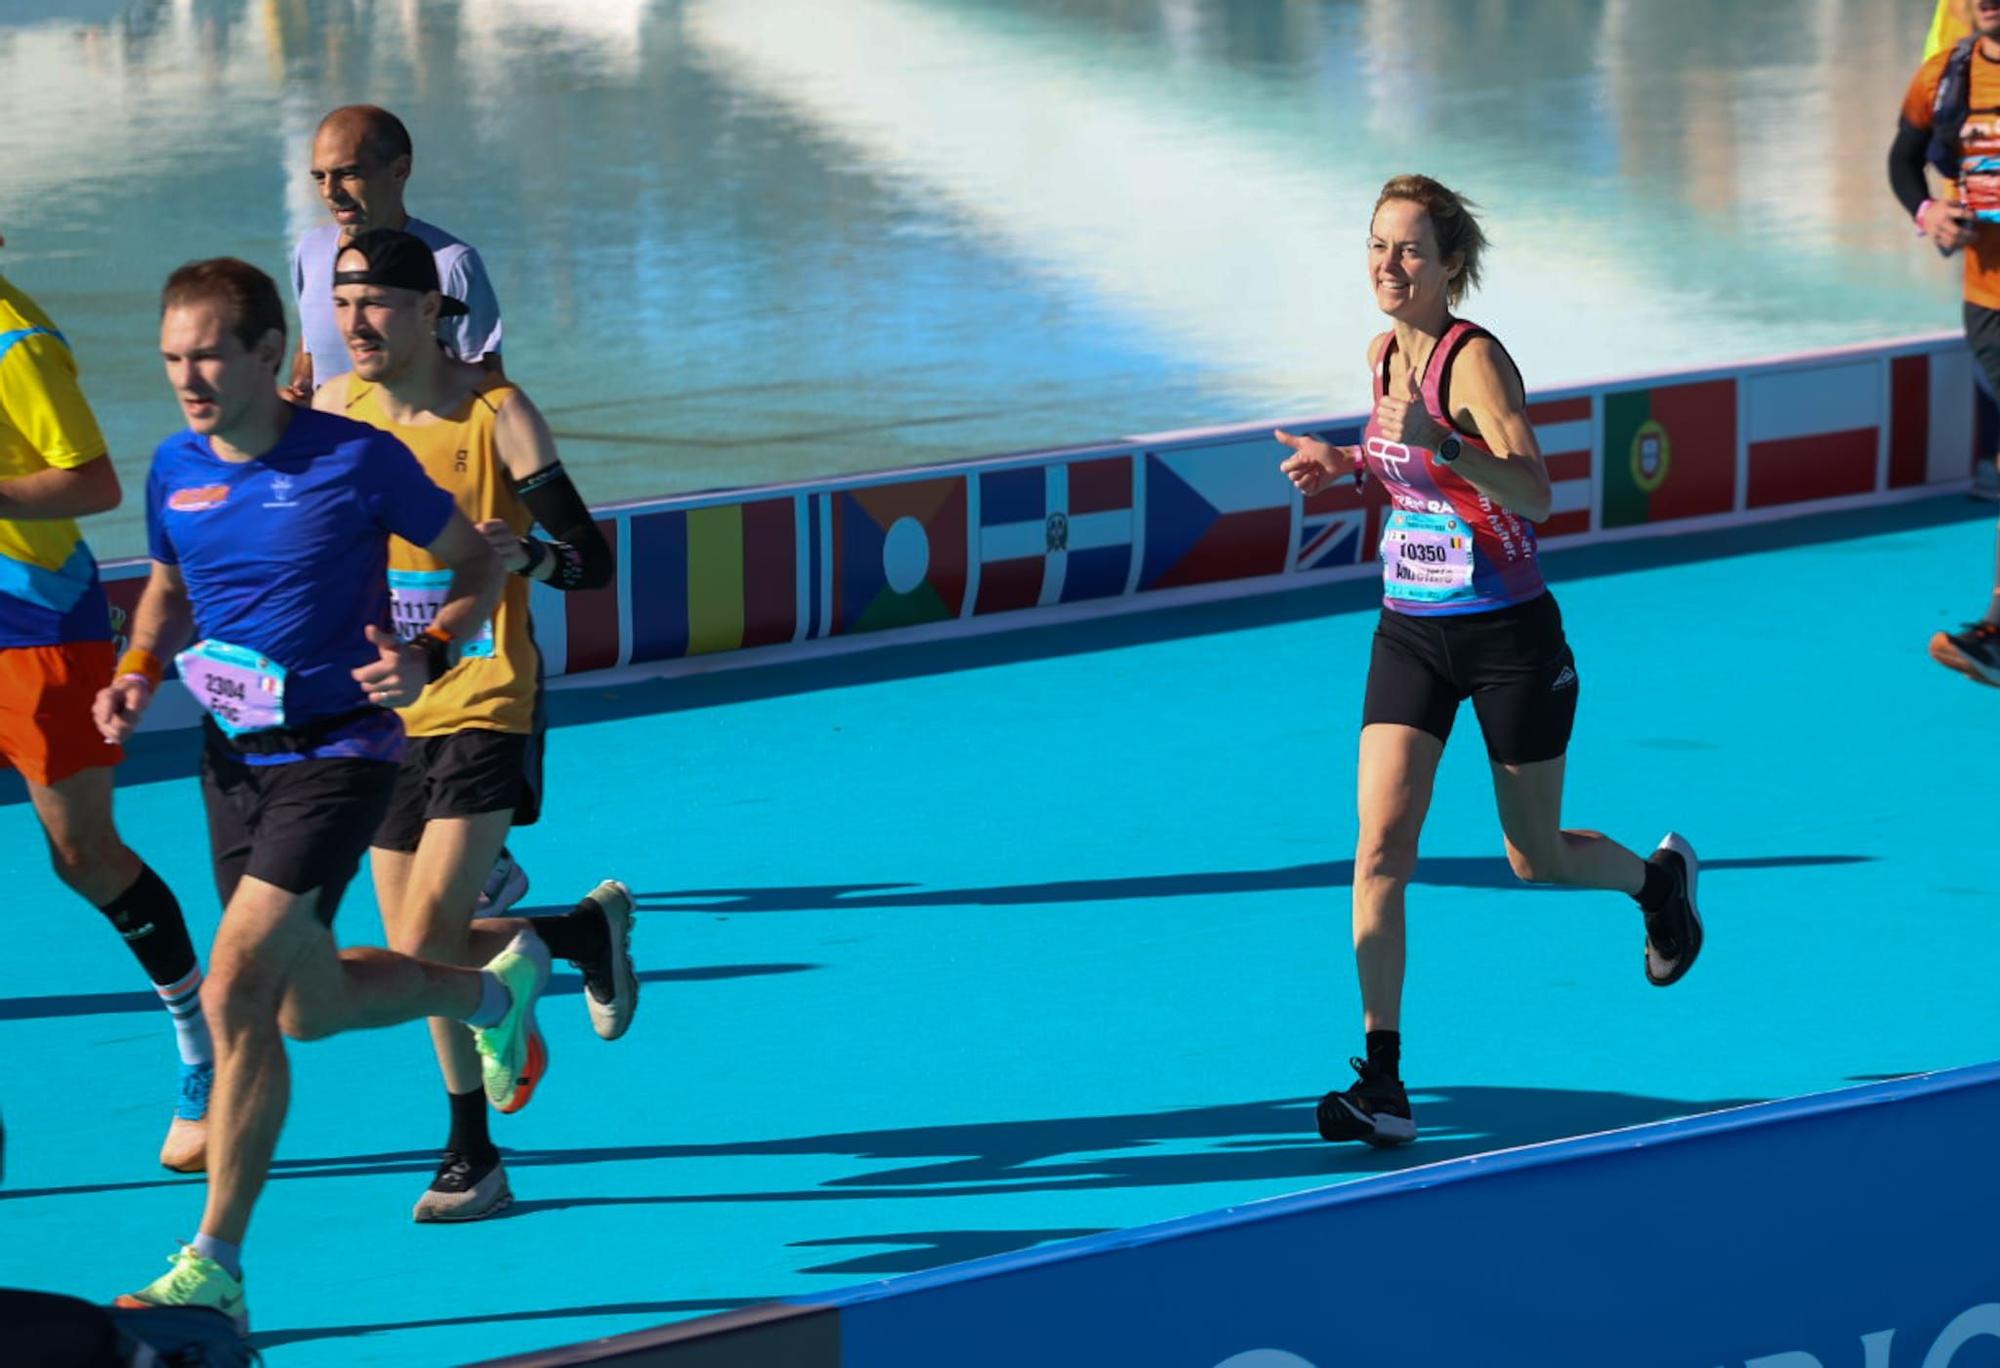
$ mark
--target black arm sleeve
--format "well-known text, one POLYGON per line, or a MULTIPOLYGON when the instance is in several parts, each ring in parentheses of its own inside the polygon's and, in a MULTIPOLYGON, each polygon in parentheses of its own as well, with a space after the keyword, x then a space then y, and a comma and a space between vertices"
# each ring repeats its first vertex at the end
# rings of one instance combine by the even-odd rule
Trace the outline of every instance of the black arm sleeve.
POLYGON ((1930 131, 1916 128, 1905 122, 1899 121, 1897 134, 1888 154, 1888 171, 1891 188, 1907 213, 1913 216, 1924 201, 1930 197, 1925 175, 1925 167, 1930 137, 1930 131))
POLYGON ((616 570, 611 550, 559 461, 515 482, 515 490, 538 523, 557 539, 546 547, 557 563, 547 583, 558 589, 568 591, 600 588, 610 583, 616 570))

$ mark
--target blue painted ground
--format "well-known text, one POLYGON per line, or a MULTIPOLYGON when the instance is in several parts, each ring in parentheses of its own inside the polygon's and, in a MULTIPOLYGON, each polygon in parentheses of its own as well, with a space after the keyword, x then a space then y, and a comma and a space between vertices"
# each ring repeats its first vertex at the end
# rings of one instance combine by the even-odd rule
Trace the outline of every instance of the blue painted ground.
MULTIPOLYGON (((1702 851, 1709 949, 1689 981, 1663 993, 1642 981, 1638 914, 1619 897, 1520 889, 1508 876, 1470 712, 1448 753, 1414 896, 1406 1058, 1424 1143, 1391 1156, 1312 1140, 1309 1099, 1344 1078, 1359 1028, 1345 917, 1356 723, 1371 615, 1365 586, 750 675, 562 694, 550 758, 556 817, 516 840, 541 905, 563 904, 607 874, 639 891, 646 994, 632 1035, 612 1046, 591 1036, 573 981, 547 1008, 555 1068, 530 1111, 496 1121, 520 1202, 505 1219, 460 1229, 411 1225, 445 1120, 427 1041, 417 1025, 295 1048, 297 1103, 246 1252, 254 1327, 273 1364, 439 1363, 550 1345, 1485 1150, 2000 1056, 1990 965, 1991 765, 2000 698, 1928 662, 1925 637, 1982 603, 1993 558, 1991 517, 1955 500, 1763 530, 1578 551, 1549 558, 1585 679, 1568 817, 1646 847, 1675 825, 1702 851)), ((199 1214, 200 1185, 153 1167, 172 1083, 169 1031, 110 932, 49 876, 29 811, 15 801, 0 820, 11 954, 0 960, 0 1053, 10 1148, 0 1203, 0 1282, 106 1297, 150 1279, 199 1214)), ((125 833, 189 901, 204 945, 215 921, 194 782, 165 776, 185 740, 138 754, 119 798, 125 833)), ((380 937, 370 897, 357 890, 339 926, 349 942, 380 937)))

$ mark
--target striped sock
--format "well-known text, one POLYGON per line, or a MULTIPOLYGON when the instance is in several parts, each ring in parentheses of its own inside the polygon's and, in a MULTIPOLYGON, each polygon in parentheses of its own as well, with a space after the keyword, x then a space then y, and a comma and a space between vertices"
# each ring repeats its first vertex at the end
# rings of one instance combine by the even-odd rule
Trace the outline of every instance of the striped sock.
POLYGON ((185 1064, 195 1065, 213 1062, 214 1054, 212 1040, 201 1009, 200 996, 203 976, 198 966, 172 985, 155 985, 155 989, 173 1019, 181 1061, 185 1064))

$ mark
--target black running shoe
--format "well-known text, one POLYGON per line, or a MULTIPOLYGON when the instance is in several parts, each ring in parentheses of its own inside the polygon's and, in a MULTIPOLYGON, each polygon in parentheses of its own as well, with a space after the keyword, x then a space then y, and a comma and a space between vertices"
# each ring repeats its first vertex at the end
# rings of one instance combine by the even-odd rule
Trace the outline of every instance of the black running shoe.
POLYGON ((504 1168, 496 1155, 490 1163, 475 1163, 464 1154, 455 1150, 446 1150, 432 1182, 413 1210, 413 1219, 420 1223, 473 1221, 494 1215, 511 1204, 513 1199, 504 1168))
POLYGON ((1930 639, 1929 650, 1933 658, 1947 667, 1959 671, 1975 681, 2000 687, 2000 624, 1976 622, 1967 624, 1955 633, 1938 632, 1930 639))
POLYGON ((1382 1078, 1370 1072, 1364 1059, 1354 1058, 1349 1061, 1359 1076, 1357 1082, 1345 1091, 1330 1092, 1321 1099, 1317 1111, 1317 1127, 1322 1138, 1330 1142, 1361 1141, 1383 1149, 1413 1142, 1416 1132, 1406 1091, 1400 1080, 1382 1078))
POLYGON ((571 960, 584 979, 586 1003, 594 1031, 605 1040, 616 1040, 627 1031, 636 1008, 639 984, 630 949, 634 904, 628 888, 617 880, 603 880, 585 898, 603 914, 605 928, 602 954, 588 961, 571 960))
POLYGON ((1705 932, 1695 902, 1699 863, 1691 845, 1680 834, 1669 832, 1648 860, 1666 870, 1673 879, 1673 891, 1664 909, 1646 914, 1645 974, 1651 984, 1664 987, 1677 982, 1691 968, 1702 947, 1705 932))

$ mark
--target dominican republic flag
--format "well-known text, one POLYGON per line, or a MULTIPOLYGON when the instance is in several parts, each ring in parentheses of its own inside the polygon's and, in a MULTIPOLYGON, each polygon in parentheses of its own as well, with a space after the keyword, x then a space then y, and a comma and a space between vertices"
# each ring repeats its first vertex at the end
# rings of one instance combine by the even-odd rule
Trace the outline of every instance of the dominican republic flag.
POLYGON ((1117 456, 982 473, 977 476, 979 507, 977 587, 973 611, 982 614, 1124 594, 1132 570, 1135 522, 1132 455, 1117 456))
POLYGON ((1747 453, 1747 507, 1755 508, 1872 492, 1877 486, 1878 451, 1884 419, 1885 386, 1880 362, 1869 358, 1751 376, 1743 380, 1747 453))
POLYGON ((1137 587, 1143 591, 1282 573, 1292 561, 1293 488, 1278 468, 1288 450, 1267 435, 1207 447, 1145 454, 1144 554, 1137 587))
POLYGON ((1975 445, 1976 390, 1970 353, 1963 351, 1898 356, 1891 360, 1891 413, 1889 487, 1895 488, 1963 478, 1980 454, 1975 445))
POLYGON ((1583 397, 1528 404, 1527 416, 1534 429, 1552 486, 1553 502, 1551 515, 1537 526, 1538 537, 1549 538, 1590 531, 1592 490, 1592 399, 1583 397))

